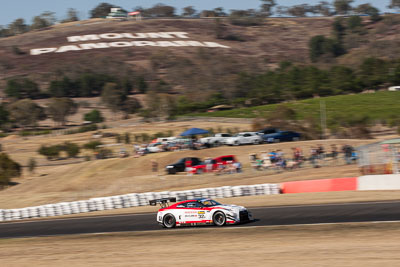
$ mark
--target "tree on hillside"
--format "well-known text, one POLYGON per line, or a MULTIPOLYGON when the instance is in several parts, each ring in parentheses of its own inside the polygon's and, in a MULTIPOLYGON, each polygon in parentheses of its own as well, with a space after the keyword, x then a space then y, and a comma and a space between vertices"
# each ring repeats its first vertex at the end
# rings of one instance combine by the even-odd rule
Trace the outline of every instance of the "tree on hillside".
POLYGON ((400 0, 391 0, 391 2, 389 6, 388 7, 392 9, 395 9, 400 10, 400 0))
POLYGON ((312 12, 313 10, 311 6, 307 4, 302 4, 300 5, 296 5, 292 6, 287 9, 287 13, 291 16, 298 17, 305 17, 307 13, 312 12))
POLYGON ((9 122, 9 118, 10 114, 9 113, 2 104, 1 106, 0 104, 0 127, 1 127, 7 123, 9 122))
POLYGON ((224 12, 224 8, 222 7, 218 7, 213 10, 215 12, 215 16, 218 17, 224 17, 228 15, 224 12))
POLYGON ((64 23, 76 21, 79 21, 78 13, 76 9, 72 8, 69 8, 67 12, 66 19, 65 19, 60 22, 64 23))
POLYGON ((34 17, 32 22, 31 29, 39 29, 48 27, 52 25, 56 22, 55 14, 54 12, 46 11, 47 12, 43 12, 41 15, 37 16, 34 17))
POLYGON ((317 62, 323 55, 325 59, 328 59, 333 58, 344 54, 344 50, 341 44, 336 40, 329 38, 326 37, 322 35, 318 35, 311 38, 309 44, 310 58, 312 62, 317 62))
POLYGON ((185 17, 191 17, 195 15, 196 11, 193 7, 194 6, 186 6, 188 7, 184 7, 183 10, 182 15, 185 17))
POLYGON ((0 38, 5 37, 11 36, 12 34, 8 28, 1 25, 0 26, 0 38))
POLYGON ((67 117, 76 113, 78 109, 78 106, 72 99, 64 97, 65 98, 52 98, 46 110, 48 114, 52 119, 54 122, 59 123, 63 126, 65 125, 67 117))
POLYGON ((353 30, 353 31, 361 27, 362 27, 362 20, 360 16, 350 16, 347 20, 347 25, 348 29, 353 30))
POLYGON ((382 83, 389 80, 389 64, 382 59, 370 57, 365 59, 362 63, 360 67, 359 74, 364 88, 371 89, 379 89, 382 83))
POLYGON ((216 17, 215 11, 211 10, 202 10, 200 14, 200 17, 216 17))
POLYGON ((151 8, 147 9, 146 12, 150 17, 174 17, 175 15, 175 8, 171 6, 165 5, 160 3, 155 5, 151 8))
POLYGON ((11 178, 17 177, 21 175, 21 168, 20 164, 14 161, 5 153, 0 153, 0 187, 3 187, 8 185, 11 178))
POLYGON ((346 29, 344 25, 344 21, 343 19, 339 17, 340 18, 335 18, 335 19, 332 25, 332 33, 334 37, 338 42, 342 42, 343 38, 343 37, 345 34, 346 29))
POLYGON ((8 106, 8 110, 10 113, 10 117, 12 121, 18 125, 23 127, 28 126, 35 126, 38 121, 47 118, 43 108, 38 105, 30 99, 23 99, 13 103, 8 106))
POLYGON ((95 109, 85 114, 84 115, 84 119, 85 121, 89 121, 93 123, 100 123, 104 121, 104 118, 99 110, 95 109))
POLYGON ((48 92, 51 96, 56 97, 77 97, 81 96, 81 93, 80 86, 79 82, 72 81, 69 77, 65 76, 61 80, 57 80, 51 81, 48 90, 48 92))
POLYGON ((355 12, 361 15, 362 14, 366 14, 370 16, 371 20, 375 22, 380 20, 381 18, 379 14, 379 10, 368 3, 364 4, 362 4, 358 6, 354 9, 355 12))
POLYGON ((118 87, 119 86, 115 83, 106 83, 103 88, 101 96, 101 101, 115 113, 121 110, 125 101, 127 98, 122 89, 118 87))
POLYGON ((288 13, 288 7, 284 6, 277 6, 276 9, 276 14, 278 14, 280 16, 286 16, 288 13))
POLYGON ((115 7, 115 6, 108 3, 102 2, 104 3, 101 3, 93 9, 90 12, 91 19, 92 18, 100 18, 105 17, 110 13, 111 9, 111 8, 115 7))
POLYGON ((22 99, 26 98, 35 99, 39 98, 41 95, 38 84, 34 82, 27 78, 22 78, 24 79, 12 79, 7 81, 7 86, 6 84, 5 92, 8 97, 10 97, 18 99, 22 99))
POLYGON ((334 0, 333 5, 337 14, 340 14, 344 15, 349 13, 352 9, 351 3, 355 1, 351 0, 334 0))
POLYGON ((332 14, 332 7, 331 3, 330 3, 326 1, 321 1, 316 5, 314 7, 314 12, 317 13, 318 13, 324 16, 331 16, 332 14))
POLYGON ((28 25, 25 24, 25 20, 21 18, 20 18, 18 19, 17 19, 10 24, 8 26, 9 32, 13 35, 21 34, 26 32, 29 30, 28 25))
POLYGON ((261 0, 262 4, 261 5, 261 14, 266 17, 271 17, 269 16, 273 15, 273 11, 272 10, 275 5, 276 7, 276 3, 275 0, 261 0))
POLYGON ((148 88, 148 86, 144 77, 142 76, 138 76, 136 80, 136 86, 140 94, 141 93, 146 93, 146 92, 148 88))
POLYGON ((123 103, 121 108, 121 112, 122 110, 125 114, 127 118, 128 114, 133 114, 139 112, 139 111, 142 107, 142 106, 139 101, 135 98, 127 98, 123 103))

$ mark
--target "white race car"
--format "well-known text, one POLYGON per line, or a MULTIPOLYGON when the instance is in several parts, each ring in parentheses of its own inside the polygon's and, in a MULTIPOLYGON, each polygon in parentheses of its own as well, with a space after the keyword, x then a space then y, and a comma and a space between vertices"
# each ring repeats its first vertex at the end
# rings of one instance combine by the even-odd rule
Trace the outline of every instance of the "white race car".
POLYGON ((233 205, 224 205, 219 203, 214 200, 206 198, 198 198, 179 202, 168 207, 168 202, 175 202, 176 198, 165 198, 163 199, 150 200, 150 205, 155 205, 158 203, 162 205, 157 214, 157 222, 166 228, 172 228, 176 226, 191 225, 202 225, 213 224, 217 226, 223 226, 227 224, 235 224, 252 221, 252 214, 245 207, 233 205))

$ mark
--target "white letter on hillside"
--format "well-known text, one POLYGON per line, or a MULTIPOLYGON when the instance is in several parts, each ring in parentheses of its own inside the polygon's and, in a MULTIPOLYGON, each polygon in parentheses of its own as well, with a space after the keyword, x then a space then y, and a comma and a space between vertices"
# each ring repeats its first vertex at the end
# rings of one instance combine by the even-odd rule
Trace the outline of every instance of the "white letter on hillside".
POLYGON ((181 46, 204 46, 201 42, 195 41, 175 41, 173 42, 181 46))
POLYGON ((188 33, 184 32, 168 32, 168 34, 170 34, 174 35, 178 38, 190 38, 186 36, 188 33))
POLYGON ((204 44, 208 47, 216 47, 227 48, 231 48, 228 46, 223 45, 213 42, 204 42, 204 44))
POLYGON ((99 36, 100 38, 109 39, 119 39, 123 38, 123 35, 122 34, 114 33, 107 33, 103 34, 100 34, 99 36))
POLYGON ((178 46, 182 46, 174 42, 168 41, 159 41, 155 43, 157 43, 157 46, 163 47, 178 46))
POLYGON ((89 49, 94 49, 105 48, 109 48, 109 47, 108 43, 88 43, 86 44, 80 44, 80 46, 81 48, 86 50, 89 49))
POLYGON ((140 38, 146 38, 148 37, 146 33, 136 33, 136 36, 135 36, 130 33, 122 33, 123 37, 127 38, 131 38, 135 39, 140 38))
POLYGON ((57 53, 61 53, 69 51, 79 51, 82 49, 75 45, 71 45, 69 46, 62 46, 55 52, 57 53))
POLYGON ((132 46, 134 45, 130 42, 113 42, 108 44, 110 45, 108 46, 113 47, 127 47, 132 46))
POLYGON ((58 49, 56 48, 40 48, 36 49, 31 49, 30 54, 33 55, 38 55, 46 53, 54 52, 54 51, 58 49))
POLYGON ((160 32, 158 33, 148 33, 146 34, 150 37, 148 38, 175 38, 168 33, 164 33, 160 32))
POLYGON ((136 46, 156 46, 155 42, 149 41, 133 41, 132 44, 136 46))
POLYGON ((86 41, 93 40, 98 40, 100 39, 97 34, 93 34, 91 35, 75 36, 66 37, 68 38, 66 39, 70 42, 86 41))

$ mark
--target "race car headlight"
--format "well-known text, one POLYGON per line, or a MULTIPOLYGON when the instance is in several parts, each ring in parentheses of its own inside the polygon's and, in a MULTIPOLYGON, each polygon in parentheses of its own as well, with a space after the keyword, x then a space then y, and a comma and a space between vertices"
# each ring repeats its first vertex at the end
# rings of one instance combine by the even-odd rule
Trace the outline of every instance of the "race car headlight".
POLYGON ((165 167, 168 168, 166 169, 173 168, 175 167, 170 165, 165 167))

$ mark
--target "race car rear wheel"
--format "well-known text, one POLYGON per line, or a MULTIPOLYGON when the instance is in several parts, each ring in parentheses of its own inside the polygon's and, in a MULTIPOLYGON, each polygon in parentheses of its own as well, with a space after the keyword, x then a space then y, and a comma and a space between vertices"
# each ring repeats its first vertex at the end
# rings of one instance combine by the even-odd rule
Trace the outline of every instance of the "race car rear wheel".
POLYGON ((168 228, 174 228, 176 225, 176 220, 174 216, 175 215, 173 215, 169 213, 167 214, 163 217, 163 227, 168 228))
POLYGON ((222 212, 216 212, 213 216, 213 221, 216 226, 222 226, 226 224, 226 217, 224 213, 222 212))

